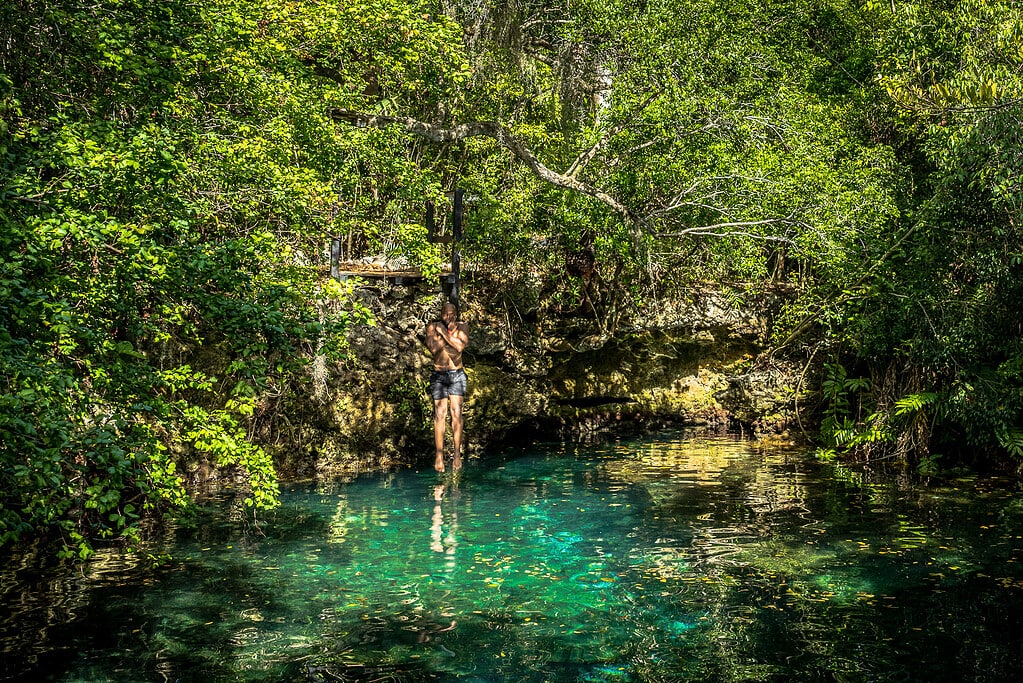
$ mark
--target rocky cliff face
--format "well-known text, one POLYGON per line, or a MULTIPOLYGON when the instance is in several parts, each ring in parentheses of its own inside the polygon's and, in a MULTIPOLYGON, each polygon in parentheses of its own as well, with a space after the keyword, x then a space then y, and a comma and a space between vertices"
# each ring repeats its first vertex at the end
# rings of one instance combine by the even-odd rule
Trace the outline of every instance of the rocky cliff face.
MULTIPOLYGON (((467 307, 462 317, 470 326, 471 345, 464 355, 470 387, 465 406, 467 450, 471 457, 510 440, 557 437, 582 438, 624 426, 639 427, 678 424, 740 428, 758 433, 782 433, 792 425, 795 373, 791 367, 757 361, 766 347, 773 302, 768 297, 738 306, 719 294, 704 293, 688 301, 655 301, 627 327, 614 333, 594 334, 592 322, 576 319, 511 326, 509 317, 467 307)), ((432 447, 432 402, 426 393, 430 362, 421 341, 426 323, 435 319, 444 298, 425 288, 382 284, 358 289, 356 293, 376 317, 376 324, 355 326, 346 333, 351 358, 332 364, 319 357, 312 365, 307 392, 299 391, 275 407, 288 433, 264 435, 285 475, 302 476, 430 462, 432 447)))

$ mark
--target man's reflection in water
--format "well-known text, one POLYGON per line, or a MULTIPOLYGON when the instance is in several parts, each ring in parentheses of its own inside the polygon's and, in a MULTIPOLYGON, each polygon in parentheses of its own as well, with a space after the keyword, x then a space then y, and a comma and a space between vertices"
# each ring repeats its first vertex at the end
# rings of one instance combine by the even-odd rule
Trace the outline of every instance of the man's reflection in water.
POLYGON ((445 571, 449 574, 455 570, 455 557, 457 546, 458 517, 456 505, 460 496, 459 487, 460 473, 454 473, 444 477, 442 482, 435 486, 433 492, 434 504, 431 529, 431 550, 438 553, 442 553, 449 558, 445 565, 445 571), (446 505, 445 498, 449 501, 446 505), (444 514, 447 507, 447 515, 444 514))
MULTIPOLYGON (((458 522, 457 504, 460 497, 459 484, 461 472, 442 475, 441 482, 434 487, 433 492, 434 506, 431 519, 430 540, 431 551, 443 555, 443 573, 449 581, 455 581, 458 522)), ((452 606, 444 604, 435 618, 425 621, 418 637, 420 644, 432 640, 434 636, 454 630, 457 624, 452 606)))

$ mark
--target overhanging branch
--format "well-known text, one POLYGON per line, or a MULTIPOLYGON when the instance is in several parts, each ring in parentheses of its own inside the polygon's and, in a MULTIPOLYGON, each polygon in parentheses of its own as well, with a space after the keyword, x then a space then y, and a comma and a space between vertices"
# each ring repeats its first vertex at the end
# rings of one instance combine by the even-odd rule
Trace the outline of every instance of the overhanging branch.
POLYGON ((331 111, 333 119, 362 126, 381 127, 398 125, 413 134, 437 143, 450 143, 473 137, 489 137, 507 149, 541 179, 553 185, 589 196, 603 203, 630 224, 636 223, 636 218, 630 209, 606 192, 573 177, 555 172, 547 167, 506 127, 499 123, 488 121, 478 121, 460 124, 447 128, 420 121, 409 117, 366 114, 342 109, 331 111))
POLYGON ((782 235, 765 235, 741 230, 745 228, 773 224, 780 224, 801 225, 807 227, 805 223, 795 220, 790 216, 783 218, 774 218, 759 220, 726 222, 689 228, 675 232, 658 232, 654 234, 658 238, 674 238, 692 236, 701 236, 721 238, 742 237, 764 241, 777 242, 793 245, 794 241, 789 237, 782 235))
MULTIPOLYGON (((629 226, 636 238, 644 227, 658 238, 677 238, 687 236, 697 236, 723 238, 740 237, 793 244, 792 238, 780 235, 764 235, 744 230, 744 228, 774 224, 807 225, 791 216, 759 220, 728 222, 693 227, 674 232, 657 232, 649 229, 652 218, 691 203, 681 201, 681 197, 696 190, 698 182, 675 197, 673 205, 640 218, 624 204, 606 192, 578 179, 575 175, 596 153, 606 142, 609 137, 620 131, 624 124, 613 127, 592 147, 581 153, 564 175, 545 166, 528 147, 505 126, 494 121, 476 121, 445 127, 424 122, 410 117, 368 114, 344 109, 335 109, 330 113, 335 120, 365 127, 384 127, 396 125, 415 135, 436 143, 451 143, 473 137, 489 137, 509 151, 538 177, 551 185, 574 191, 597 200, 620 216, 629 226)), ((655 93, 642 102, 637 111, 646 107, 656 97, 655 93)), ((728 212, 717 208, 722 214, 728 212)))
POLYGON ((722 238, 743 237, 765 241, 779 242, 789 244, 795 244, 792 239, 784 236, 774 235, 764 235, 742 231, 713 232, 695 229, 691 229, 677 233, 665 234, 659 233, 656 237, 695 236, 705 236, 722 238))
POLYGON ((781 223, 790 224, 795 224, 799 223, 790 216, 783 218, 776 218, 748 221, 727 222, 704 226, 698 226, 671 233, 658 233, 658 236, 665 237, 678 237, 694 233, 704 232, 710 230, 729 229, 781 223))

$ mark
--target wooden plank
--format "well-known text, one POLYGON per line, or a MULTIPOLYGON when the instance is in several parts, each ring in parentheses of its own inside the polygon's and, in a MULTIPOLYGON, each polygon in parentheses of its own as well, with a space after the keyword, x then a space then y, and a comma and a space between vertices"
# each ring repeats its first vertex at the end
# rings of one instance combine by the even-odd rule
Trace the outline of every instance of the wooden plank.
POLYGON ((343 276, 352 276, 374 278, 402 277, 419 278, 423 277, 419 270, 397 270, 393 271, 380 269, 381 270, 340 270, 339 274, 343 276))
MULTIPOLYGON (((317 270, 324 274, 329 274, 334 277, 346 278, 351 277, 361 277, 375 279, 389 278, 424 279, 423 273, 418 269, 407 268, 403 269, 387 269, 366 264, 348 262, 338 264, 337 269, 325 266, 318 266, 317 270)), ((437 273, 442 279, 453 275, 450 266, 437 273)))
MULTIPOLYGON (((338 270, 339 276, 374 278, 395 278, 418 279, 424 278, 421 271, 413 269, 409 270, 360 269, 356 270, 338 270)), ((442 272, 438 275, 443 276, 450 275, 450 270, 442 272)))

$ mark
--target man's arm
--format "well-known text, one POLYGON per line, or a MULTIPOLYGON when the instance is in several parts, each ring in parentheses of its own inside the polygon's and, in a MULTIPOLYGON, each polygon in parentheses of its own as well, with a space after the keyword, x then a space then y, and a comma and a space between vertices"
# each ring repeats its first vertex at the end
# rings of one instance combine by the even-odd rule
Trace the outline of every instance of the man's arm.
POLYGON ((428 324, 426 328, 426 335, 425 344, 427 348, 431 353, 435 353, 444 348, 445 342, 443 331, 443 324, 434 322, 428 324))
POLYGON ((440 324, 436 324, 435 328, 437 333, 444 341, 449 346, 455 349, 456 352, 462 352, 469 343, 466 324, 456 323, 451 326, 446 328, 440 324))

